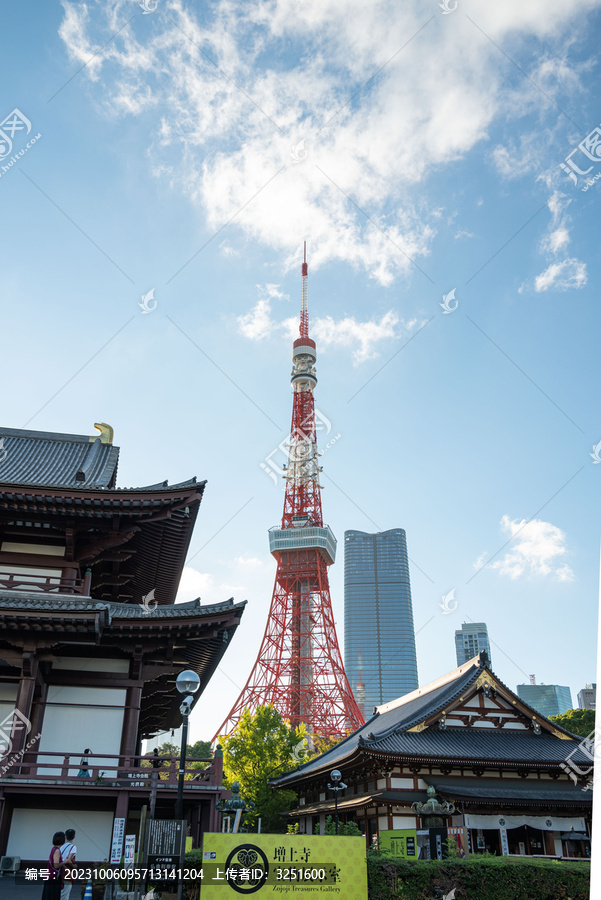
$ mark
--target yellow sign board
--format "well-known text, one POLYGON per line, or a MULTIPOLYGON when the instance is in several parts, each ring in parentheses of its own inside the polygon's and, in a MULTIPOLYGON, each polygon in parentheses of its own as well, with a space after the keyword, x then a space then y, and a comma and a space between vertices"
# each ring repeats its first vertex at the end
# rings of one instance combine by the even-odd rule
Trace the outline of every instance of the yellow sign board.
POLYGON ((258 894, 260 898, 280 896, 292 893, 311 897, 328 895, 346 900, 368 900, 365 837, 252 834, 204 833, 203 842, 203 854, 201 892, 201 900, 234 900, 238 894, 258 894))
POLYGON ((416 829, 403 829, 401 830, 388 830, 379 832, 379 845, 381 850, 390 852, 392 856, 415 860, 417 859, 417 833, 416 829))

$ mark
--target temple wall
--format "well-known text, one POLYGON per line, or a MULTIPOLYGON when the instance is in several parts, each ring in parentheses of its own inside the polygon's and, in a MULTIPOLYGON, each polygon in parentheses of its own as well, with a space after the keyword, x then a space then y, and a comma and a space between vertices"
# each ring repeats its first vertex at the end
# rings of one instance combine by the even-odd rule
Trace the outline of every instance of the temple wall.
MULTIPOLYGON (((102 754, 119 755, 123 725, 126 691, 122 689, 60 686, 49 686, 39 748, 40 752, 53 752, 71 754, 75 757, 69 774, 77 775, 81 756, 87 747, 95 756, 101 754, 100 759, 90 758, 90 766, 102 766, 109 778, 108 765, 115 766, 115 760, 102 759, 102 754)), ((58 774, 59 770, 48 769, 44 774, 58 774)))
POLYGON ((112 811, 64 810, 63 809, 15 809, 13 813, 6 855, 19 856, 23 859, 38 860, 47 860, 52 844, 53 833, 73 827, 76 831, 75 844, 78 852, 77 857, 81 862, 102 861, 109 857, 114 815, 112 811))

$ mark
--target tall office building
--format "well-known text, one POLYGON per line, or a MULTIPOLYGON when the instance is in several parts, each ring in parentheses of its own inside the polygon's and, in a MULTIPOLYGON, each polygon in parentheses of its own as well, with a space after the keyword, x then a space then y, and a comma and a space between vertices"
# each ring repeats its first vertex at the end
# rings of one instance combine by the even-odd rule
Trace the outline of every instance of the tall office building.
POLYGON ((560 715, 573 708, 570 687, 548 684, 518 684, 517 689, 518 696, 526 702, 545 717, 560 715))
POLYGON ((485 623, 466 623, 464 622, 460 630, 455 631, 455 639, 457 666, 461 666, 466 662, 479 654, 481 651, 486 650, 491 665, 491 655, 487 627, 485 623))
POLYGON ((596 710, 596 683, 592 683, 587 685, 577 694, 578 706, 579 709, 587 709, 596 710))
POLYGON ((358 702, 363 704, 366 719, 371 715, 374 707, 417 689, 418 681, 414 626, 405 530, 399 528, 373 534, 350 530, 345 532, 345 667, 349 681, 358 702))

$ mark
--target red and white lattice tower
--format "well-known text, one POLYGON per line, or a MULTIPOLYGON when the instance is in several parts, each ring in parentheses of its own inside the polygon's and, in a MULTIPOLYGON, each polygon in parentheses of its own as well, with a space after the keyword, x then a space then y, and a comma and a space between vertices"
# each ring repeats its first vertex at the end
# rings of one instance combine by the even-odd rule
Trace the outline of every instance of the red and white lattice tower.
POLYGON ((349 729, 356 730, 364 721, 347 680, 338 644, 331 603, 327 568, 335 559, 336 541, 330 527, 323 525, 319 477, 321 470, 317 447, 314 403, 316 344, 309 336, 307 293, 306 243, 302 270, 302 295, 299 336, 293 343, 292 368, 293 410, 285 479, 286 484, 282 525, 269 531, 270 549, 278 563, 269 616, 258 657, 245 686, 217 735, 228 734, 236 725, 245 707, 255 711, 258 706, 270 703, 296 728, 303 722, 309 733, 330 737, 341 736, 349 729))

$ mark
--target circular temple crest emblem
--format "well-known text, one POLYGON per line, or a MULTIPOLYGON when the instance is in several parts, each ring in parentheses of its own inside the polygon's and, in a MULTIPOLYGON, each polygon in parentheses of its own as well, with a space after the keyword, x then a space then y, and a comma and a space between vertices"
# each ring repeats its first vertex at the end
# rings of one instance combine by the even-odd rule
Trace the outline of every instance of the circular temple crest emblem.
POLYGON ((502 828, 505 824, 505 820, 504 818, 500 818, 499 820, 499 824, 502 828))
POLYGON ((266 882, 269 872, 269 865, 266 855, 258 846, 249 843, 239 845, 229 855, 226 862, 227 881, 230 887, 237 892, 243 894, 252 894, 259 890, 266 882))
POLYGON ((551 827, 552 825, 552 821, 551 819, 547 819, 545 825, 546 823, 547 827, 551 827))

